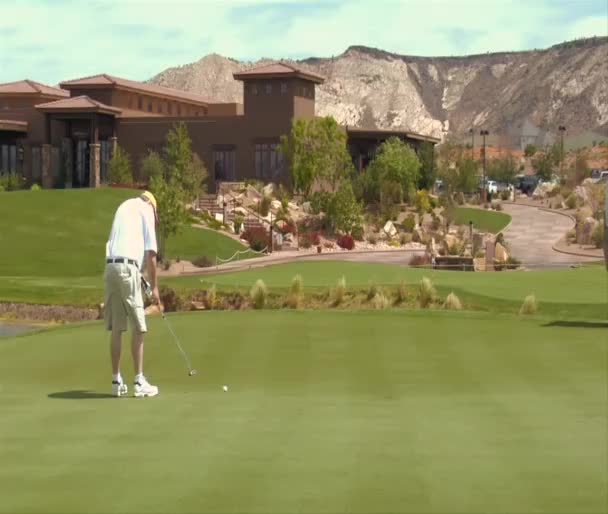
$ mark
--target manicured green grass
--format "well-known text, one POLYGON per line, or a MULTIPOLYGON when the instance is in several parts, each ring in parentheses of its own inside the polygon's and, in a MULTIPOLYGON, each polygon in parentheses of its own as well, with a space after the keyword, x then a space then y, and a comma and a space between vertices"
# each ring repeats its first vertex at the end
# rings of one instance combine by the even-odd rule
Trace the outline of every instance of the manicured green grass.
MULTIPOLYGON (((507 316, 436 312, 254 312, 250 311, 173 315, 170 319, 200 374, 189 378, 168 332, 159 318, 151 320, 146 347, 146 371, 162 393, 155 399, 107 398, 110 384, 107 336, 98 322, 14 338, 0 338, 0 476, 2 513, 232 512, 475 513, 552 513, 603 512, 608 501, 605 424, 608 408, 606 329, 583 323, 565 328, 538 319, 520 320, 507 316)), ((121 367, 131 383, 130 362, 121 367)))
POLYGON ((476 208, 457 207, 449 211, 454 220, 455 224, 462 225, 468 225, 471 220, 475 229, 486 232, 497 233, 504 229, 511 222, 511 216, 505 213, 476 208))
MULTIPOLYGON (((105 248, 115 210, 123 200, 138 194, 132 190, 106 188, 102 189, 23 191, 0 194, 0 217, 3 221, 0 236, 0 301, 27 301, 37 303, 52 301, 58 296, 59 303, 98 303, 99 289, 104 266, 105 248)), ((235 251, 246 249, 239 242, 216 232, 186 227, 183 232, 168 242, 168 257, 178 256, 188 260, 205 254, 213 263, 216 257, 229 258, 235 251)))
POLYGON ((608 276, 601 266, 589 266, 576 269, 483 273, 447 271, 438 271, 385 264, 375 264, 333 261, 302 261, 230 273, 173 278, 163 282, 179 288, 201 288, 213 283, 222 288, 250 288, 257 279, 261 278, 270 288, 287 288, 296 274, 303 276, 305 288, 326 288, 335 285, 338 279, 344 275, 348 287, 358 288, 365 287, 371 282, 381 285, 395 286, 403 280, 412 287, 416 287, 423 276, 429 277, 444 297, 453 290, 470 308, 500 312, 518 312, 525 295, 534 294, 540 303, 541 313, 551 316, 597 319, 605 319, 608 314, 608 276))

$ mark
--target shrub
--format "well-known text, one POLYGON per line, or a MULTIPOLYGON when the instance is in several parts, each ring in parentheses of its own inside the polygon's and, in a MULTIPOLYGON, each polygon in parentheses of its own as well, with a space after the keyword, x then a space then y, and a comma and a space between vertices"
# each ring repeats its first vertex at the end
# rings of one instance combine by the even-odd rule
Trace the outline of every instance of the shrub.
POLYGON ((170 287, 163 285, 159 286, 159 294, 162 306, 165 312, 172 312, 183 309, 185 303, 185 299, 177 291, 170 287))
POLYGON ((370 281, 368 287, 367 295, 367 299, 368 301, 373 299, 379 291, 378 287, 375 283, 370 281))
POLYGON ((510 191, 508 190, 503 190, 500 194, 500 196, 501 200, 506 201, 508 201, 510 198, 510 191))
POLYGON ((444 309, 451 310, 462 310, 462 305, 460 300, 452 291, 446 298, 444 305, 444 309))
POLYGON ((34 183, 30 188, 31 191, 40 191, 41 189, 40 185, 36 183, 34 183))
POLYGON ((425 189, 423 189, 416 192, 416 207, 419 213, 423 214, 431 210, 431 206, 428 193, 425 189))
POLYGON ((303 290, 303 280, 301 275, 298 274, 293 277, 287 299, 287 305, 291 308, 296 309, 300 307, 302 298, 303 290))
POLYGON ((412 234, 410 233, 402 233, 400 234, 400 238, 399 240, 401 245, 405 245, 411 242, 412 240, 412 234))
POLYGON ((259 205, 259 209, 260 215, 264 217, 268 216, 270 209, 271 202, 271 198, 267 196, 264 196, 261 200, 259 205))
POLYGON ((430 264, 430 259, 428 255, 424 254, 416 254, 414 255, 413 255, 409 262, 409 266, 414 266, 412 267, 421 266, 425 266, 429 264, 430 264))
POLYGON ((363 241, 364 237, 364 231, 362 226, 358 225, 351 230, 351 234, 353 238, 357 241, 363 241))
POLYGON ((404 219, 403 224, 403 228, 405 232, 411 233, 413 232, 416 225, 415 215, 411 214, 404 219))
POLYGON ((333 305, 335 306, 340 305, 343 301, 345 297, 346 293, 346 283, 344 275, 342 278, 338 280, 336 287, 333 289, 332 294, 333 305))
POLYGON ((370 233, 367 237, 367 242, 372 245, 376 245, 378 241, 378 237, 376 234, 372 233, 370 233))
POLYGON ((169 270, 171 265, 171 261, 167 259, 162 261, 162 267, 164 271, 168 271, 169 270))
POLYGON ((433 212, 432 215, 432 220, 431 227, 433 231, 438 231, 441 226, 441 221, 439 217, 433 212))
POLYGON ((512 256, 508 256, 507 260, 505 265, 506 269, 518 269, 521 265, 521 261, 520 261, 516 258, 512 256))
POLYGON ((495 205, 495 210, 498 211, 503 211, 503 209, 502 204, 498 203, 496 204, 495 205))
POLYGON ((242 238, 246 240, 249 244, 252 249, 259 252, 264 250, 265 248, 269 248, 271 243, 269 234, 267 233, 265 228, 261 227, 248 228, 243 234, 242 238))
POLYGON ((412 234, 412 242, 420 243, 421 242, 421 238, 419 232, 415 231, 412 234))
POLYGON ((575 241, 576 239, 576 229, 573 228, 573 229, 568 230, 566 234, 566 239, 570 241, 575 241))
POLYGON ((387 297, 382 291, 378 291, 375 295, 372 300, 372 304, 375 309, 382 310, 387 309, 390 305, 390 301, 387 297))
POLYGON ((193 265, 201 268, 205 268, 213 266, 213 263, 209 257, 205 255, 202 255, 193 260, 192 263, 193 265))
POLYGON ((217 291, 216 286, 214 283, 211 288, 206 292, 206 300, 207 308, 212 309, 216 306, 217 300, 217 291))
POLYGON ((395 293, 395 302, 396 304, 400 304, 406 301, 407 297, 407 293, 406 284, 404 280, 402 280, 397 288, 396 292, 395 293))
POLYGON ((603 223, 599 223, 592 232, 591 239, 592 242, 596 248, 602 248, 603 244, 604 236, 604 228, 603 223))
POLYGON ((455 241, 452 245, 448 246, 448 255, 452 256, 456 256, 460 255, 463 245, 457 241, 455 241))
POLYGON ((108 164, 108 179, 110 183, 117 184, 122 184, 131 183, 133 180, 133 175, 130 160, 128 153, 119 146, 117 146, 108 164))
POLYGON ((299 241, 299 245, 303 248, 309 248, 312 246, 318 246, 320 243, 320 236, 319 232, 313 231, 309 231, 301 234, 299 241))
POLYGON ((324 242, 323 247, 327 249, 331 249, 335 248, 335 244, 331 241, 325 241, 325 244, 324 242))
POLYGON ((266 303, 268 293, 267 288, 264 282, 260 279, 258 279, 250 291, 250 296, 253 308, 256 309, 263 309, 266 303))
POLYGON ((567 198, 565 202, 566 205, 568 209, 574 209, 576 208, 578 204, 578 200, 577 196, 573 193, 571 193, 567 198))
POLYGON ((241 216, 235 216, 234 221, 234 227, 235 233, 239 234, 244 221, 243 217, 241 216))
POLYGON ((524 300, 519 312, 522 315, 531 315, 535 314, 538 310, 538 305, 536 299, 534 295, 528 295, 524 300))
POLYGON ((419 290, 419 303, 421 308, 426 308, 435 300, 436 296, 436 291, 430 279, 426 277, 423 277, 420 283, 419 290))
POLYGON ((341 248, 348 250, 353 250, 355 245, 354 240, 352 236, 348 234, 344 234, 346 235, 341 235, 337 240, 337 245, 341 248))

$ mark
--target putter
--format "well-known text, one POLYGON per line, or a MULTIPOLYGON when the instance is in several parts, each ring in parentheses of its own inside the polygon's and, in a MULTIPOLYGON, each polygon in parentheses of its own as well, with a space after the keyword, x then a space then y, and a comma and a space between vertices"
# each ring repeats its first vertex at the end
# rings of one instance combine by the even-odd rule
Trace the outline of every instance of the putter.
MULTIPOLYGON (((160 305, 159 309, 162 318, 165 322, 168 329, 172 335, 176 344, 184 359, 188 368, 188 375, 193 376, 197 374, 196 370, 192 368, 188 357, 182 347, 177 336, 173 330, 160 305)), ((148 298, 152 295, 152 291, 150 283, 145 279, 142 274, 141 281, 143 293, 148 298)))
POLYGON ((178 337, 177 337, 163 311, 161 309, 161 317, 165 322, 168 329, 171 333, 177 346, 183 357, 185 361, 188 368, 188 375, 193 376, 197 374, 196 370, 192 368, 189 360, 179 341, 178 337))

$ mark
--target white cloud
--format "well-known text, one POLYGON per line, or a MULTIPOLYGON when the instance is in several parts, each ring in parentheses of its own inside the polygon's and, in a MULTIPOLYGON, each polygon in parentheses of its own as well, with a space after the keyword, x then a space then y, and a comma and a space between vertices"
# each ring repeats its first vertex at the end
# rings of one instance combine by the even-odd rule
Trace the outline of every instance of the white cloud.
POLYGON ((0 82, 28 77, 52 83, 88 74, 106 72, 137 79, 145 79, 167 67, 194 61, 211 51, 235 58, 326 56, 340 54, 350 45, 366 45, 398 53, 418 55, 458 55, 541 47, 577 37, 606 33, 606 18, 596 6, 603 4, 594 0, 565 3, 548 0, 532 2, 525 0, 435 0, 308 2, 293 0, 257 0, 149 2, 136 0, 79 2, 67 0, 29 3, 0 0, 0 82), (583 4, 594 8, 586 11, 579 7, 583 4))

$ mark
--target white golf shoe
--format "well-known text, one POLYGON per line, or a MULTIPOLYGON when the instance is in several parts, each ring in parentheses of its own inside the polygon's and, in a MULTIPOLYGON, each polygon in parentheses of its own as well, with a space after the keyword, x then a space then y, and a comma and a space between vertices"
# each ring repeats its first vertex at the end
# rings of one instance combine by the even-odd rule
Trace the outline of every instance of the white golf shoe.
POLYGON ((139 380, 134 382, 134 397, 152 397, 158 395, 159 391, 158 387, 149 383, 146 378, 142 376, 139 380))
POLYGON ((127 385, 121 380, 121 381, 112 380, 112 394, 114 397, 118 397, 125 396, 128 394, 128 389, 127 385))

